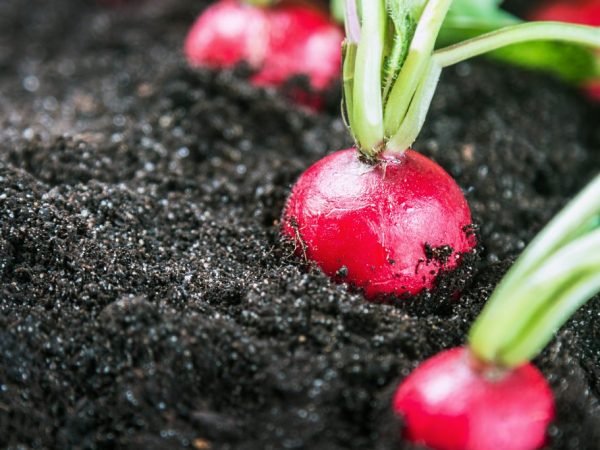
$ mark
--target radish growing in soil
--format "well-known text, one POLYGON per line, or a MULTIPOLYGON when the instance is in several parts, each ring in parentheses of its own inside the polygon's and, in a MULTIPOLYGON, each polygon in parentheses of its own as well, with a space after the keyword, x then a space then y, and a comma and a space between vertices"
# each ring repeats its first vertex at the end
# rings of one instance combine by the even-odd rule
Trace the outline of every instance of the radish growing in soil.
POLYGON ((556 331, 581 305, 600 291, 600 175, 546 227, 527 248, 496 289, 484 310, 471 329, 468 347, 447 350, 426 361, 402 382, 393 399, 393 409, 404 421, 406 438, 418 444, 439 450, 533 450, 545 444, 547 427, 553 418, 555 408, 552 392, 542 374, 530 362, 550 340, 556 331))
POLYGON ((343 77, 345 117, 357 146, 331 154, 309 168, 297 181, 287 202, 282 219, 282 233, 294 241, 298 254, 317 263, 326 274, 363 290, 369 299, 392 295, 415 294, 426 288, 432 288, 440 271, 457 268, 463 254, 475 247, 468 204, 454 180, 436 163, 410 149, 422 126, 441 73, 442 68, 506 45, 533 40, 554 39, 600 46, 600 34, 597 29, 566 24, 536 23, 513 26, 434 52, 434 44, 452 0, 378 0, 358 2, 350 0, 346 4, 346 39, 344 45, 343 77))
POLYGON ((340 76, 342 32, 326 13, 315 6, 304 3, 278 2, 271 0, 221 0, 204 10, 191 29, 185 41, 184 52, 190 65, 218 68, 230 67, 245 61, 255 72, 251 80, 257 86, 280 86, 294 76, 307 76, 311 90, 317 95, 300 91, 293 93, 301 103, 313 104, 316 100, 318 107, 319 93, 331 86, 340 76))

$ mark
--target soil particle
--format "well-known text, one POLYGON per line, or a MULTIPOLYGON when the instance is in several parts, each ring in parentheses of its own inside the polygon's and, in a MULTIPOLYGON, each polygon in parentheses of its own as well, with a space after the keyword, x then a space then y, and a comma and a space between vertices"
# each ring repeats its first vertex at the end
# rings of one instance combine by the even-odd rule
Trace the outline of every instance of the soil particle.
MULTIPOLYGON (((280 93, 253 88, 245 80, 246 68, 219 73, 187 69, 179 51, 185 32, 207 1, 170 0, 135 2, 118 9, 102 8, 90 0, 5 0, 0 3, 0 447, 23 448, 397 449, 414 448, 400 440, 400 421, 390 414, 390 398, 398 382, 426 357, 464 342, 467 330, 503 274, 534 235, 600 168, 599 112, 574 91, 549 78, 478 60, 445 71, 426 126, 415 147, 450 171, 465 192, 472 209, 480 246, 456 272, 443 274, 437 290, 397 304, 371 304, 293 257, 294 248, 279 240, 278 221, 292 183, 306 167, 329 152, 351 145, 334 100, 322 114, 311 114, 288 103, 280 93)), ((600 440, 600 298, 582 308, 536 361, 556 394, 558 415, 549 432, 550 449, 598 449, 600 440)))

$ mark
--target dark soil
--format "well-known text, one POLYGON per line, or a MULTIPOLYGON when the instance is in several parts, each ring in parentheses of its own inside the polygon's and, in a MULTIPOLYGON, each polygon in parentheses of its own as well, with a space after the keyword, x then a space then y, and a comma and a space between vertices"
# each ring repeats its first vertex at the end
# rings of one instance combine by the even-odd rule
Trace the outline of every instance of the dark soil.
MULTIPOLYGON (((338 112, 336 92, 329 111, 313 116, 290 105, 280 94, 254 89, 245 82, 243 70, 218 74, 187 69, 179 51, 186 29, 206 1, 160 0, 110 10, 82 0, 1 0, 0 5, 0 446, 8 448, 265 449, 385 449, 412 448, 400 440, 400 425, 388 410, 395 385, 426 357, 462 343, 472 321, 499 280, 530 239, 600 168, 600 115, 577 92, 543 76, 479 61, 446 70, 426 127, 416 147, 446 168, 465 190, 479 228, 481 247, 459 272, 444 278, 439 289, 395 306, 366 303, 359 293, 350 293, 315 270, 305 269, 278 236, 278 218, 292 182, 305 168, 325 154, 350 144, 338 112), (451 299, 458 286, 464 291, 459 302, 451 299)), ((600 297, 581 309, 536 362, 549 380, 557 398, 558 418, 549 431, 550 449, 600 449, 600 297)))

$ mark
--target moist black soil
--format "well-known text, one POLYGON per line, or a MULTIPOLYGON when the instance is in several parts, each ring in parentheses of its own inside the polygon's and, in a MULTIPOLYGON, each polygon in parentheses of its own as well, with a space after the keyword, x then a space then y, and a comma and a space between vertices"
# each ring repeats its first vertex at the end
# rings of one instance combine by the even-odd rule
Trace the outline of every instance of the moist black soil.
MULTIPOLYGON (((467 330, 501 277, 532 237, 600 168, 600 113, 576 91, 546 77, 479 60, 445 71, 424 132, 415 147, 447 169, 466 192, 478 228, 480 247, 458 272, 444 276, 437 290, 394 305, 372 304, 300 262, 278 236, 278 219, 292 183, 312 162, 351 143, 338 113, 338 92, 333 90, 329 109, 314 115, 290 104, 278 92, 255 89, 246 82, 244 69, 219 73, 187 68, 179 50, 187 28, 207 1, 159 0, 110 8, 80 0, 3 0, 0 4, 0 446, 7 448, 266 449, 411 449, 400 437, 401 423, 390 414, 390 399, 395 387, 420 361, 446 348, 463 344, 467 330)), ((600 449, 600 297, 583 307, 535 362, 552 384, 559 414, 549 430, 549 449, 600 449)))

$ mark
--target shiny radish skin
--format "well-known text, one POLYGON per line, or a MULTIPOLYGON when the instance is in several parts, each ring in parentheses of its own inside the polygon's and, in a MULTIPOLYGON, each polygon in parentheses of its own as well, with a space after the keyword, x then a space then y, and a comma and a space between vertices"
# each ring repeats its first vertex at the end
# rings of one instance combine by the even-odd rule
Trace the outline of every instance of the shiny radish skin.
POLYGON ((438 164, 410 149, 399 156, 381 159, 378 164, 372 165, 362 162, 356 149, 351 148, 333 153, 314 164, 298 179, 287 202, 282 219, 282 233, 295 242, 297 253, 318 264, 325 273, 338 281, 346 282, 364 290, 365 296, 371 300, 390 295, 416 294, 427 288, 432 288, 439 271, 456 268, 463 254, 472 250, 475 245, 475 239, 471 232, 471 214, 467 203, 458 185, 438 164))
POLYGON ((343 32, 328 16, 325 12, 310 6, 300 5, 283 5, 270 8, 261 8, 242 3, 236 0, 222 0, 207 8, 199 17, 186 38, 184 52, 189 63, 193 66, 205 66, 215 68, 227 68, 246 61, 256 72, 252 78, 253 84, 261 86, 280 86, 292 77, 304 75, 308 78, 311 88, 316 91, 321 91, 327 88, 340 77, 342 50, 343 32))
POLYGON ((553 394, 546 380, 537 368, 530 363, 503 373, 478 366, 466 348, 455 348, 443 352, 425 361, 402 382, 393 399, 393 410, 404 421, 404 438, 434 450, 533 450, 542 447, 546 441, 546 431, 555 414, 553 394))
POLYGON ((184 53, 190 65, 217 68, 225 68, 235 66, 243 61, 248 63, 252 68, 258 69, 264 62, 268 49, 270 28, 266 9, 259 8, 234 0, 221 0, 207 8, 197 19, 187 36, 184 46, 184 53))

